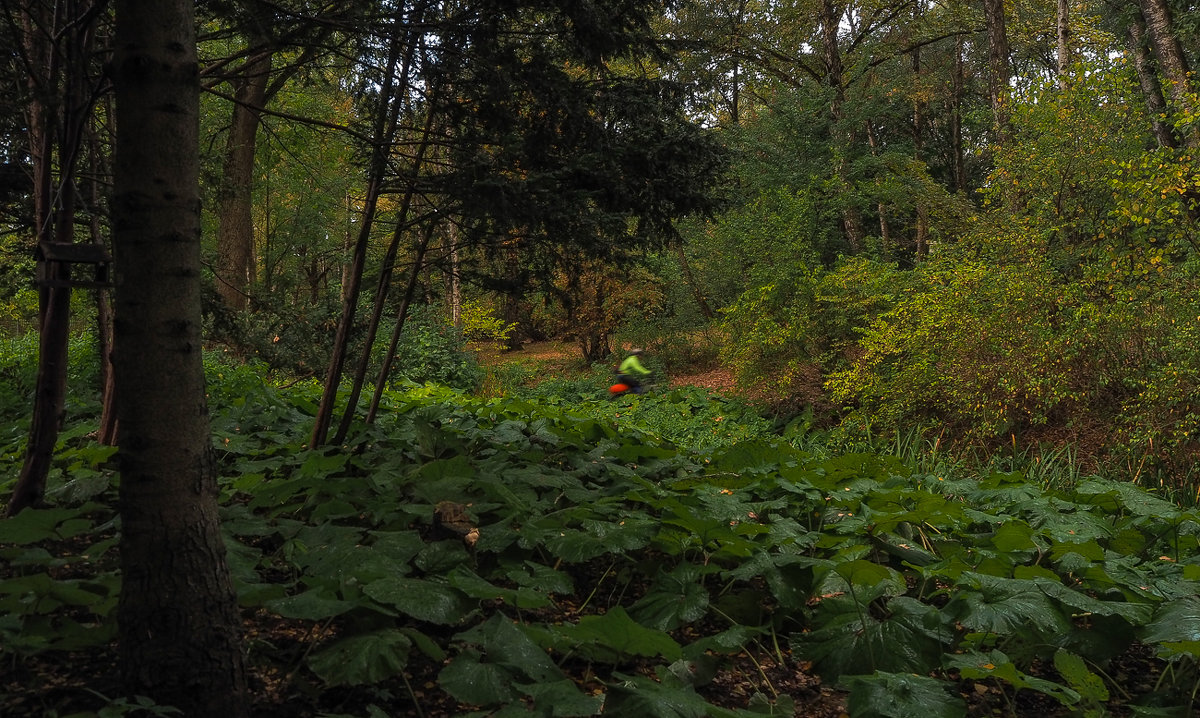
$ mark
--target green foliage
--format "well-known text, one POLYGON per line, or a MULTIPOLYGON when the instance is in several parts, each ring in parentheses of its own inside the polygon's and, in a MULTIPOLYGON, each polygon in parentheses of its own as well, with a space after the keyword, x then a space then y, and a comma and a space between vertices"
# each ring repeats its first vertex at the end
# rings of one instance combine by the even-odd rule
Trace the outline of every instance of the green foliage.
POLYGON ((1063 296, 1046 272, 1030 266, 993 267, 959 260, 929 263, 919 270, 921 285, 901 295, 893 308, 878 315, 862 333, 862 355, 852 366, 829 376, 829 389, 836 402, 855 402, 872 423, 893 427, 929 416, 976 437, 1001 436, 1046 422, 1051 412, 1067 399, 1075 398, 1071 381, 1075 358, 1095 347, 1080 346, 1082 338, 1072 325, 1073 312, 1062 306, 1063 296), (1021 321, 1014 321, 1013 306, 1022 307, 1021 321))
POLYGON ((847 708, 851 715, 863 718, 920 718, 926 716, 933 718, 959 718, 967 715, 965 703, 962 699, 947 692, 945 683, 920 675, 877 672, 868 676, 857 676, 846 679, 851 689, 847 708))
MULTIPOLYGON (((612 380, 611 370, 605 366, 592 376, 571 380, 548 380, 528 389, 518 390, 517 395, 540 403, 570 407, 571 412, 612 422, 683 447, 702 449, 727 445, 762 436, 770 431, 772 424, 753 406, 741 400, 720 396, 698 387, 659 388, 653 385, 645 395, 627 394, 612 400, 607 399, 607 389, 612 380)), ((651 360, 649 368, 655 368, 655 362, 651 360)))
MULTIPOLYGON (((1173 668, 1154 692, 1158 705, 1187 705, 1195 665, 1200 517, 1128 484, 1091 478, 1049 491, 1007 472, 974 481, 921 473, 895 458, 870 455, 815 456, 768 437, 764 430, 703 444, 696 429, 711 400, 689 392, 665 392, 658 405, 601 401, 612 415, 587 415, 583 400, 556 405, 520 399, 474 399, 435 385, 387 392, 376 425, 361 428, 344 446, 311 450, 303 446, 318 387, 302 383, 280 390, 264 382, 260 367, 229 365, 214 357, 209 367, 229 560, 241 606, 313 630, 300 664, 256 645, 251 661, 303 666, 294 679, 312 694, 348 685, 398 688, 415 662, 433 662, 440 689, 453 699, 491 711, 525 709, 537 715, 568 716, 635 710, 641 715, 736 716, 787 713, 789 701, 759 699, 738 710, 711 705, 703 688, 730 655, 763 651, 769 636, 778 661, 807 661, 829 682, 845 681, 854 715, 913 716, 918 704, 935 715, 963 716, 957 686, 975 681, 1043 695, 1073 710, 1096 710, 1115 692, 1105 666, 1140 639, 1173 668), (639 425, 673 406, 681 415, 684 440, 666 441, 639 425), (449 529, 448 507, 458 507, 474 537, 469 541, 449 529), (585 670, 597 680, 588 691, 576 683, 585 670)), ((0 557, 15 569, 0 582, 2 657, 91 648, 112 637, 117 578, 111 563, 113 509, 105 501, 26 512, 0 525, 0 557)), ((754 427, 754 418, 729 414, 728 419, 754 427)))
POLYGON ((831 271, 815 270, 788 277, 745 293, 724 312, 723 327, 728 337, 723 359, 736 370, 742 384, 754 382, 766 388, 813 397, 812 392, 819 389, 822 375, 843 367, 860 331, 879 314, 896 302, 909 278, 893 266, 862 259, 848 259, 831 271))
POLYGON ((38 293, 28 280, 35 275, 35 263, 31 247, 25 246, 30 240, 21 233, 0 233, 0 336, 17 336, 33 331, 36 327, 38 311, 38 293))
POLYGON ((493 308, 478 300, 463 300, 461 307, 461 331, 466 341, 480 341, 505 342, 516 327, 516 323, 506 323, 501 319, 495 316, 493 308))
POLYGON ((446 321, 440 309, 432 306, 422 306, 411 309, 398 344, 390 380, 394 385, 402 380, 418 383, 435 383, 466 390, 477 388, 484 377, 473 354, 466 349, 466 340, 462 332, 446 321))

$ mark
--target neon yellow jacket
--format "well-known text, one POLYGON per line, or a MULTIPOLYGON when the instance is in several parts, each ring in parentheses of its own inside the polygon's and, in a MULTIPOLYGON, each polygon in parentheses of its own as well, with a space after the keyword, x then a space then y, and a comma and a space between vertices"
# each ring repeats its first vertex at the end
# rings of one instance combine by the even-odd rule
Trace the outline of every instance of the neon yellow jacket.
POLYGON ((618 371, 622 374, 631 375, 635 372, 642 375, 647 375, 652 373, 642 365, 636 355, 631 355, 620 364, 618 371))

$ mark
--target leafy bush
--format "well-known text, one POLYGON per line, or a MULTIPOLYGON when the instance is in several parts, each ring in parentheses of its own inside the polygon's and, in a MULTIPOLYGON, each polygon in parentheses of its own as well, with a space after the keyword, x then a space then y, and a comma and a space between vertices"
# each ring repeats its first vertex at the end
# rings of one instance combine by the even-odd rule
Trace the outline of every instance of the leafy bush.
MULTIPOLYGON (((484 376, 473 354, 466 347, 466 340, 461 331, 448 322, 440 309, 430 306, 418 306, 411 309, 398 343, 390 380, 395 385, 402 381, 421 383, 432 382, 464 390, 472 390, 479 386, 484 376)), ((385 347, 381 341, 376 348, 376 363, 383 359, 379 355, 385 347)))
POLYGON ((505 342, 516 328, 516 323, 507 323, 494 315, 494 310, 483 302, 478 300, 464 300, 460 308, 461 326, 462 334, 467 341, 480 341, 505 342))
POLYGON ((949 424, 974 437, 1004 436, 1045 422, 1062 401, 1073 397, 1070 379, 1071 358, 1085 348, 1074 346, 1079 338, 1066 323, 1071 312, 1059 312, 1063 295, 1046 274, 1030 267, 999 268, 961 261, 928 264, 917 271, 924 283, 901 296, 895 306, 872 320, 861 341, 862 354, 851 367, 830 375, 828 388, 836 401, 856 404, 873 424, 890 428, 927 418, 949 424))
POLYGON ((784 394, 799 392, 811 395, 819 387, 824 374, 843 368, 855 351, 860 331, 898 300, 909 276, 892 265, 864 259, 846 259, 833 270, 813 270, 779 278, 776 282, 748 291, 724 311, 722 326, 728 337, 723 356, 726 362, 735 369, 741 382, 774 389, 784 394))

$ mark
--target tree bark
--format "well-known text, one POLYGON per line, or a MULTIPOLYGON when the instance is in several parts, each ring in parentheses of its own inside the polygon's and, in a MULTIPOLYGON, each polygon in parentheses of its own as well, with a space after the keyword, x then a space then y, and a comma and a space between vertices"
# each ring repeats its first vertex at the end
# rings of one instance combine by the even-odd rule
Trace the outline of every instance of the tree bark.
POLYGON ((117 280, 114 324, 121 474, 120 494, 122 587, 117 611, 119 644, 118 665, 125 690, 183 710, 184 716, 240 718, 247 715, 247 681, 240 643, 240 620, 219 527, 215 456, 211 441, 201 350, 200 220, 198 138, 199 92, 193 3, 188 0, 117 0, 113 71, 116 111, 113 224, 117 280))
POLYGON ((702 316, 706 319, 711 320, 716 316, 706 300, 692 270, 684 248, 682 239, 677 233, 672 244, 685 282, 688 286, 702 316))
MULTIPOLYGON (((372 351, 388 295, 400 244, 408 228, 408 218, 416 188, 416 179, 422 170, 434 125, 434 113, 431 109, 427 114, 421 141, 416 155, 413 159, 411 171, 412 182, 406 189, 397 215, 395 228, 381 267, 367 332, 361 357, 352 380, 351 389, 343 415, 334 439, 334 443, 341 443, 347 436, 357 409, 359 399, 369 368, 372 351)), ((401 75, 406 79, 412 58, 411 50, 405 60, 401 75)), ((410 49, 415 47, 415 43, 409 43, 410 49)))
POLYGON ((1151 128, 1159 147, 1176 148, 1180 143, 1171 126, 1166 120, 1168 109, 1159 79, 1154 67, 1147 43, 1145 24, 1139 12, 1129 27, 1127 42, 1129 52, 1133 59, 1143 97, 1151 123, 1151 128))
MULTIPOLYGON (((1190 95, 1191 90, 1186 57, 1178 38, 1174 32, 1169 11, 1164 0, 1138 0, 1145 22, 1146 30, 1160 71, 1164 78, 1173 112, 1179 114, 1195 114, 1198 108, 1194 107, 1190 95)), ((1200 147, 1200 129, 1193 129, 1182 138, 1185 145, 1191 148, 1200 147)))
MULTIPOLYGON (((919 163, 924 163, 925 147, 925 130, 927 110, 927 103, 922 78, 922 62, 920 45, 916 45, 911 54, 911 64, 913 79, 917 92, 913 101, 913 117, 912 132, 914 159, 919 163)), ((924 259, 929 253, 929 214, 927 205, 920 195, 916 199, 916 216, 914 242, 914 251, 917 261, 924 259)), ((915 2, 913 12, 914 25, 918 25, 922 19, 922 3, 915 2)))
POLYGON ((952 108, 950 122, 951 144, 954 185, 954 192, 959 193, 966 192, 965 156, 962 129, 962 109, 964 90, 964 41, 961 35, 956 38, 955 51, 955 60, 952 81, 952 108))
MULTIPOLYGON (((72 0, 48 7, 35 2, 24 9, 22 20, 24 52, 32 100, 29 104, 27 133, 33 165, 33 189, 36 239, 41 247, 74 241, 76 194, 75 176, 83 136, 91 110, 91 96, 85 85, 92 38, 93 4, 72 0)), ((58 262, 44 262, 39 297, 39 357, 29 438, 22 468, 6 511, 13 516, 26 507, 42 505, 64 408, 66 391, 71 297, 69 269, 58 262)))
POLYGON ((424 265, 425 255, 432 240, 436 227, 436 220, 430 220, 423 233, 415 249, 413 262, 389 342, 389 346, 381 365, 365 421, 369 424, 374 422, 381 400, 383 391, 395 359, 398 342, 404 327, 416 290, 420 272, 424 265))
POLYGON ((219 295, 230 308, 240 310, 248 308, 251 288, 255 280, 255 260, 252 209, 252 193, 257 135, 261 110, 266 102, 272 63, 272 53, 263 38, 252 38, 251 45, 262 48, 246 62, 243 75, 236 83, 231 124, 227 140, 226 153, 219 198, 216 282, 219 295))
POLYGON ((998 140, 1001 144, 1007 143, 1010 133, 1008 113, 1005 105, 1011 77, 1010 52, 1007 34, 1004 7, 1004 0, 983 0, 988 47, 989 67, 988 88, 989 98, 993 112, 993 124, 998 140))
POLYGON ((447 275, 447 293, 450 306, 451 320, 454 326, 461 329, 463 324, 462 319, 462 282, 460 272, 460 265, 458 235, 458 227, 453 223, 448 223, 446 227, 446 241, 448 268, 447 275))
POLYGON ((1070 34, 1069 11, 1069 0, 1058 0, 1057 15, 1057 74, 1059 89, 1066 89, 1068 72, 1070 64, 1070 47, 1069 42, 1070 34))

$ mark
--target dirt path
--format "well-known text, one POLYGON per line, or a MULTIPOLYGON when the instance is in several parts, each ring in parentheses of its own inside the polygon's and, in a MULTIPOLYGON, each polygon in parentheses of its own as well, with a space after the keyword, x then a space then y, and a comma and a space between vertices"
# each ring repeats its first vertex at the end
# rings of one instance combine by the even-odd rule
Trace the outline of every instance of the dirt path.
MULTIPOLYGON (((479 361, 483 366, 492 366, 505 363, 526 361, 540 363, 552 372, 568 375, 585 371, 580 362, 578 349, 574 344, 556 341, 530 343, 517 350, 509 352, 502 352, 491 346, 474 347, 479 361)), ((693 386, 705 388, 715 392, 732 393, 736 391, 736 380, 732 372, 724 367, 703 372, 669 377, 670 386, 693 386)))

